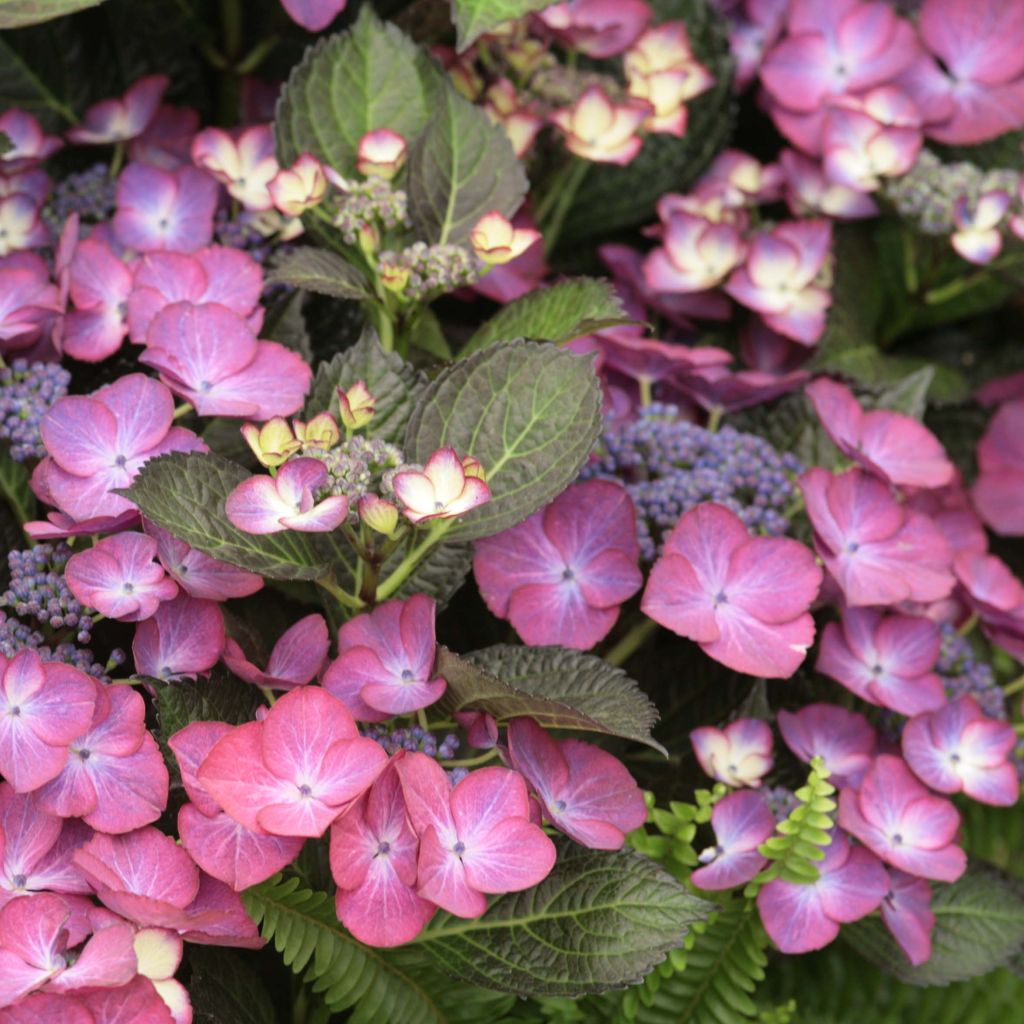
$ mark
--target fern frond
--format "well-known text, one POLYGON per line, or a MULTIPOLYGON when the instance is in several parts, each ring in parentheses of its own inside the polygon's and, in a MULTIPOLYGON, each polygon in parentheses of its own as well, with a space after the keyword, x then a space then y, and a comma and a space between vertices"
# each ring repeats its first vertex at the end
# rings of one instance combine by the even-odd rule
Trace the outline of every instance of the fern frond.
POLYGON ((361 944, 342 929, 336 918, 331 897, 325 893, 302 888, 297 877, 285 880, 279 875, 245 891, 242 896, 247 910, 257 923, 263 936, 272 942, 286 964, 297 974, 301 974, 333 1011, 352 1009, 351 1024, 447 1024, 449 1019, 433 995, 380 951, 361 944))
POLYGON ((750 882, 744 891, 744 896, 753 897, 762 885, 776 878, 795 883, 813 883, 821 876, 815 864, 825 858, 824 848, 830 844, 836 804, 832 798, 836 789, 828 781, 829 772, 821 758, 815 757, 812 762, 807 781, 795 794, 798 803, 788 817, 776 826, 776 833, 759 846, 759 852, 770 861, 769 865, 750 882))

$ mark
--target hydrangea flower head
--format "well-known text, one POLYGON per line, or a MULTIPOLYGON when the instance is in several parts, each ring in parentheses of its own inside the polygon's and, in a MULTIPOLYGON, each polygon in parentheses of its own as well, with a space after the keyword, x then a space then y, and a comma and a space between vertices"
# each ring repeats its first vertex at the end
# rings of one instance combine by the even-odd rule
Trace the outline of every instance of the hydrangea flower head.
POLYGON ((1012 806, 1019 796, 1020 786, 1016 767, 1010 759, 1018 738, 1011 724, 987 717, 972 697, 964 696, 933 711, 917 715, 905 725, 902 736, 902 751, 907 763, 918 777, 931 788, 942 793, 964 792, 970 798, 996 806, 1012 806))
POLYGON ((116 203, 117 207, 113 222, 114 235, 122 245, 143 252, 166 250, 189 253, 208 245, 212 239, 214 215, 218 199, 218 186, 211 177, 197 168, 185 166, 170 170, 140 163, 131 163, 121 174, 118 180, 116 203))
POLYGON ((556 741, 531 718, 516 717, 508 725, 507 740, 511 765, 521 773, 538 796, 544 818, 575 841, 591 849, 614 850, 623 848, 626 834, 641 826, 648 816, 643 794, 626 768, 618 759, 592 744, 572 739, 556 741))
POLYGON ((652 570, 641 606, 647 615, 678 634, 696 641, 709 656, 737 671, 770 678, 788 678, 803 661, 814 637, 814 622, 808 610, 821 585, 822 573, 810 551, 798 542, 789 539, 752 537, 737 514, 716 503, 703 503, 686 513, 667 539, 662 555, 652 570))
POLYGON ((185 593, 195 598, 217 601, 248 596, 263 588, 262 578, 258 575, 217 560, 195 549, 147 520, 143 522, 146 533, 154 538, 157 544, 157 556, 169 575, 185 593))
POLYGON ((889 483, 901 486, 936 488, 949 484, 953 479, 955 471, 941 444, 932 432, 910 416, 887 410, 864 412, 848 387, 826 378, 820 378, 805 388, 828 435, 844 454, 889 483))
POLYGON ((710 777, 732 787, 759 787, 773 764, 773 740, 770 726, 762 720, 742 717, 721 729, 711 726, 703 726, 691 731, 690 740, 701 769, 710 777))
POLYGON ((436 604, 424 594, 417 594, 406 600, 389 601, 369 612, 356 616, 340 627, 338 634, 338 656, 330 665, 323 678, 324 688, 344 702, 354 716, 361 721, 378 722, 397 714, 406 714, 431 705, 443 695, 447 681, 433 674, 436 649, 435 628, 436 604))
POLYGON ((805 884, 776 879, 768 882, 758 893, 757 904, 762 923, 775 945, 784 953, 803 953, 824 947, 836 938, 841 924, 859 920, 878 908, 889 889, 888 875, 879 860, 864 847, 853 845, 841 831, 833 834, 831 845, 825 848, 825 858, 816 865, 821 875, 817 881, 805 884))
POLYGON ((901 758, 883 753, 879 756, 864 777, 858 790, 841 789, 839 803, 839 825, 891 866, 920 877, 952 883, 964 873, 967 861, 964 851, 953 844, 960 825, 960 815, 950 801, 931 794, 917 779, 901 758))
POLYGON ((638 566, 639 553, 633 504, 621 485, 605 481, 590 481, 570 487, 550 504, 513 528, 475 543, 474 576, 491 613, 509 620, 526 643, 536 645, 557 643, 586 650, 606 636, 618 618, 620 606, 641 588, 643 579, 638 566))
POLYGON ((422 470, 403 470, 395 474, 393 481, 394 492, 402 506, 402 512, 409 521, 416 524, 436 519, 455 518, 490 500, 492 492, 479 476, 467 474, 465 465, 452 448, 441 448, 431 455, 422 470))
POLYGON ((417 893, 458 917, 478 918, 487 908, 486 894, 521 891, 541 882, 551 871, 557 854, 553 843, 530 819, 530 799, 522 775, 502 767, 487 767, 473 771, 453 787, 441 765, 425 754, 413 753, 405 755, 397 764, 410 820, 420 840, 417 868, 417 893))
POLYGON ((387 756, 377 742, 361 737, 350 713, 342 702, 319 687, 303 686, 283 695, 261 721, 238 726, 217 742, 199 767, 197 779, 208 794, 236 821, 255 832, 282 836, 319 837, 345 807, 364 792, 385 767, 387 756))
POLYGON ((144 534, 128 532, 105 538, 89 549, 75 553, 68 562, 65 572, 69 587, 79 601, 111 618, 132 622, 143 620, 154 614, 161 602, 173 599, 178 592, 177 584, 166 576, 163 566, 156 562, 157 542, 144 534))
POLYGON ((270 534, 290 529, 305 532, 330 532, 344 522, 348 514, 348 499, 338 495, 329 496, 319 501, 313 495, 327 484, 327 469, 321 461, 305 457, 291 460, 281 467, 276 477, 256 475, 238 485, 226 499, 225 512, 230 522, 239 529, 252 534, 270 534))
POLYGON ((332 825, 330 841, 331 871, 337 885, 336 909, 339 920, 361 941, 377 947, 396 946, 414 939, 436 911, 436 906, 416 893, 418 839, 411 827, 395 759, 390 764, 365 795, 332 825))
POLYGON ((824 629, 815 671, 835 680, 867 702, 903 714, 912 715, 940 708, 946 701, 941 679, 933 672, 940 654, 941 639, 938 627, 930 619, 896 613, 885 615, 878 610, 867 608, 845 608, 840 624, 828 623, 824 629))
POLYGON ((599 84, 585 89, 572 106, 555 111, 550 119, 562 133, 569 151, 586 160, 624 165, 630 163, 640 151, 642 139, 638 133, 643 123, 653 112, 653 107, 644 100, 630 99, 623 103, 614 103, 599 84))
POLYGON ((136 669, 140 674, 163 680, 191 676, 209 671, 219 659, 225 643, 224 619, 219 606, 212 600, 199 600, 183 592, 170 601, 162 602, 153 616, 137 625, 132 647, 136 669))
POLYGON ((751 880, 767 863, 767 859, 758 852, 758 847, 774 833, 776 822, 763 794, 747 790, 729 794, 715 804, 711 813, 711 823, 715 836, 715 846, 705 849, 699 856, 700 866, 692 872, 690 880, 699 889, 714 891, 734 888, 751 880))
POLYGON ((142 134, 153 119, 170 81, 166 75, 159 74, 145 77, 136 82, 120 97, 106 99, 91 106, 86 112, 81 123, 68 130, 67 138, 76 144, 101 145, 128 141, 142 134))
POLYGON ((265 670, 261 670, 247 658, 239 645, 231 638, 227 638, 221 657, 227 667, 239 677, 257 686, 277 690, 288 690, 311 683, 323 666, 329 649, 329 638, 326 622, 320 614, 314 613, 300 619, 285 631, 274 645, 265 670))
POLYGON ((276 159, 273 135, 270 125, 255 125, 244 130, 235 138, 224 130, 216 128, 207 128, 198 133, 193 141, 191 151, 194 162, 227 187, 228 193, 248 210, 265 211, 272 208, 273 202, 268 187, 280 169, 276 159))
POLYGON ((779 163, 785 173, 786 189, 786 200, 791 212, 797 216, 820 214, 839 220, 850 220, 873 216, 879 211, 873 200, 864 192, 838 184, 828 179, 819 163, 792 149, 786 149, 780 154, 779 163))
POLYGON ((815 535, 815 545, 827 569, 839 585, 848 606, 889 605, 908 600, 926 602, 943 599, 953 590, 952 554, 947 540, 926 515, 912 511, 897 502, 884 482, 857 468, 835 475, 818 466, 804 473, 799 480, 815 535))
POLYGON ((829 772, 830 780, 839 786, 849 785, 857 787, 871 764, 876 742, 875 730, 864 716, 836 705, 815 703, 808 705, 795 712, 780 710, 777 718, 779 729, 786 744, 796 757, 809 765, 815 757, 820 757, 829 772))
POLYGON ((70 265, 69 290, 75 309, 67 313, 64 322, 63 345, 65 353, 73 358, 97 363, 119 350, 128 329, 125 317, 127 303, 133 288, 133 274, 108 243, 97 237, 90 237, 79 242, 70 265))
POLYGON ((646 284, 655 292, 680 293, 698 292, 717 286, 742 262, 746 254, 746 245, 738 228, 731 224, 710 222, 701 217, 681 211, 670 215, 661 246, 655 249, 645 258, 643 271, 646 284))
POLYGON ((0 656, 0 772, 18 793, 33 791, 60 775, 67 762, 71 743, 89 728, 95 710, 96 692, 94 682, 77 668, 52 662, 44 664, 33 650, 24 650, 11 659, 0 656))

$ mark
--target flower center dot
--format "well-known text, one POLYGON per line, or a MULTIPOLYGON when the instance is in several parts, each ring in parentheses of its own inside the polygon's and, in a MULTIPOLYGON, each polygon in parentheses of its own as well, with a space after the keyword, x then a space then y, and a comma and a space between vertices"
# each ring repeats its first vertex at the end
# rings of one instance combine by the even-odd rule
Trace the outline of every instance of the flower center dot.
POLYGON ((562 812, 566 810, 567 804, 565 800, 559 799, 554 802, 554 806, 557 811, 562 812))
POLYGON ((123 584, 123 593, 128 594, 132 594, 134 591, 134 585, 128 581, 123 584))
POLYGON ((115 465, 122 467, 126 465, 127 461, 127 457, 123 454, 119 454, 115 459, 115 465))
POLYGON ((412 682, 415 678, 412 670, 407 668, 401 672, 401 680, 406 683, 412 682))
POLYGON ((22 889, 26 886, 27 879, 24 874, 17 874, 11 879, 13 888, 16 889, 22 889))
POLYGON ((83 761, 88 760, 91 755, 91 751, 88 749, 82 749, 77 752, 78 757, 83 761))
POLYGON ((389 841, 382 841, 378 843, 377 854, 380 855, 385 855, 389 853, 391 848, 389 841))
POLYGON ((465 852, 465 844, 461 841, 457 841, 453 847, 453 852, 460 856, 465 852))
POLYGON ((310 786, 308 784, 304 784, 298 787, 300 794, 304 797, 310 796, 312 791, 310 786))

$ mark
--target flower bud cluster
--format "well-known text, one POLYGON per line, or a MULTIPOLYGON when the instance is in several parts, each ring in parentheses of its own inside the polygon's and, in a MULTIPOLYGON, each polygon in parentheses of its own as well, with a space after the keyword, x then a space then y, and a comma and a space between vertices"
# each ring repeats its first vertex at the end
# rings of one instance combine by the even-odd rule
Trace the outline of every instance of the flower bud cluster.
POLYGON ((58 235, 68 217, 76 212, 85 222, 98 222, 106 220, 115 213, 117 178, 111 176, 107 163, 98 163, 85 170, 70 174, 56 183, 52 195, 42 211, 42 218, 54 235, 58 235))
MULTIPOLYGON (((46 644, 43 634, 0 610, 0 653, 9 660, 22 650, 34 650, 43 662, 57 662, 67 664, 103 681, 110 681, 105 666, 96 662, 92 651, 77 647, 73 644, 65 642, 52 647, 46 644)), ((116 649, 111 654, 109 665, 113 667, 124 662, 126 656, 122 650, 116 649)))
POLYGON ((379 743, 390 757, 400 751, 423 753, 438 760, 447 760, 454 757, 460 746, 460 741, 457 735, 449 733, 439 740, 435 734, 417 725, 392 729, 385 725, 370 724, 363 728, 363 734, 379 743))
POLYGON ((353 509, 356 501, 366 494, 380 492, 390 496, 393 492, 389 485, 390 479, 405 461, 402 451, 395 445, 378 438, 371 438, 357 435, 331 449, 310 449, 304 453, 304 457, 312 457, 323 463, 328 473, 328 482, 318 495, 318 499, 332 495, 347 497, 353 509))
POLYGON ((378 271, 382 279, 405 285, 394 289, 413 299, 419 299, 438 292, 448 292, 470 284, 477 280, 483 268, 482 262, 471 250, 461 245, 445 244, 429 245, 421 240, 399 252, 387 251, 380 253, 380 265, 378 271))
POLYGON ((91 640, 92 617, 70 590, 64 575, 65 566, 72 553, 68 545, 62 542, 57 544, 39 544, 32 548, 10 551, 7 556, 11 582, 0 600, 0 607, 9 608, 17 615, 56 630, 77 628, 77 642, 85 644, 91 640))
POLYGON ((347 244, 354 245, 358 243, 361 232, 378 224, 388 230, 410 226, 407 207, 407 193, 402 189, 393 189, 388 180, 378 177, 373 177, 361 182, 347 181, 345 192, 340 199, 334 221, 347 244))
POLYGON ((677 406, 658 403, 642 408, 636 421, 608 426, 599 443, 599 456, 580 473, 583 479, 598 477, 621 479, 636 506, 642 558, 653 562, 664 539, 685 512, 705 501, 716 501, 737 514, 750 529, 773 537, 785 534, 790 526, 785 511, 796 494, 793 478, 803 468, 791 453, 780 454, 763 438, 724 427, 716 433, 680 419, 677 406))
POLYGON ((56 401, 67 394, 71 376, 69 371, 57 363, 29 363, 23 359, 15 359, 11 366, 0 369, 0 439, 9 442, 11 457, 18 462, 45 457, 46 451, 40 436, 39 426, 43 416, 56 401))
POLYGON ((943 623, 940 627, 942 639, 939 659, 935 668, 936 673, 941 677, 949 700, 953 701, 962 696, 972 696, 988 717, 1005 720, 1007 716, 1005 701, 1002 690, 997 684, 993 670, 989 664, 977 660, 973 647, 967 638, 960 635, 952 623, 943 623))

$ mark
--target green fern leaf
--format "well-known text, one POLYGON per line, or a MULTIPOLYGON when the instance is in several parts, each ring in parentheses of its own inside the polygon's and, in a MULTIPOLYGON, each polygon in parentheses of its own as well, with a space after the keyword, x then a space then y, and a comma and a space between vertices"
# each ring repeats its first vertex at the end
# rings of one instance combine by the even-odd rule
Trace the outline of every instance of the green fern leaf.
POLYGON ((449 1018, 433 995, 378 950, 363 945, 340 929, 329 894, 301 888, 298 878, 285 880, 279 875, 245 891, 242 896, 247 910, 294 973, 302 975, 333 1011, 352 1009, 351 1024, 449 1024, 449 1018))

